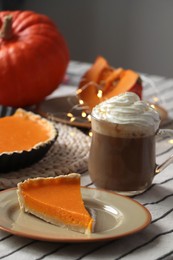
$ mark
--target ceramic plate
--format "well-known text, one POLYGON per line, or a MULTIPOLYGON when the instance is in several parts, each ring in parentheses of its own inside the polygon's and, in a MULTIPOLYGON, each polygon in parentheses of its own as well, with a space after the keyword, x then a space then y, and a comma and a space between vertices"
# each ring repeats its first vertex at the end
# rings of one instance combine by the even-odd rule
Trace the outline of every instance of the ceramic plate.
POLYGON ((66 242, 85 242, 105 240, 114 239, 132 234, 138 232, 148 226, 151 221, 151 216, 148 210, 138 203, 130 198, 113 193, 101 190, 89 188, 81 188, 82 195, 86 208, 94 215, 95 223, 94 231, 91 235, 86 235, 55 226, 44 221, 30 214, 24 213, 20 211, 17 198, 16 189, 8 189, 0 192, 0 229, 16 235, 39 240, 66 242))
POLYGON ((56 122, 64 123, 73 126, 80 127, 89 129, 91 126, 90 121, 87 120, 87 117, 82 117, 82 114, 83 110, 79 105, 77 97, 73 95, 70 95, 66 96, 57 97, 49 99, 48 99, 39 104, 36 109, 36 112, 47 118, 52 120, 56 122), (73 117, 67 116, 71 114, 73 117))

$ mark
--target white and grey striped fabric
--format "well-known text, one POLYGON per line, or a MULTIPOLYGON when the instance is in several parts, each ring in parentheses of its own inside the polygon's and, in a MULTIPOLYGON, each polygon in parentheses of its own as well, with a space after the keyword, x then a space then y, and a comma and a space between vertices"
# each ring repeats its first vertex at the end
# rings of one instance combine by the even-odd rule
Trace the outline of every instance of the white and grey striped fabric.
MULTIPOLYGON (((139 202, 147 208, 151 212, 152 218, 152 222, 147 228, 140 232, 120 239, 105 242, 87 243, 55 243, 38 241, 26 238, 19 237, 12 235, 0 230, 0 259, 23 259, 27 260, 38 259, 89 259, 140 260, 146 259, 150 260, 173 259, 173 165, 171 165, 154 178, 153 184, 145 193, 133 197, 133 199, 139 202)), ((170 120, 161 127, 169 128, 173 128, 173 104, 173 79, 166 79, 162 77, 145 75, 155 83, 155 89, 151 88, 145 89, 145 98, 151 99, 156 96, 159 100, 159 102, 169 113, 170 120)), ((70 62, 68 70, 68 74, 69 78, 65 85, 58 89, 53 95, 62 95, 72 93, 75 91, 74 89, 80 77, 90 65, 78 62, 70 62)), ((173 146, 171 145, 165 149, 164 139, 159 139, 157 145, 157 162, 160 163, 166 159, 173 151, 173 146)), ((87 172, 82 174, 82 185, 93 187, 87 172)))

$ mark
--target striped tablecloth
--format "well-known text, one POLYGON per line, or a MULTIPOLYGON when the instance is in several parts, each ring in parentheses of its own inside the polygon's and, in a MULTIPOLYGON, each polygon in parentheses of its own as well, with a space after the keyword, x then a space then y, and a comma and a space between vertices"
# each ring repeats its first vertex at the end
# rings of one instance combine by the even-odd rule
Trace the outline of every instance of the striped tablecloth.
MULTIPOLYGON (((152 218, 152 222, 147 228, 140 232, 120 239, 105 242, 85 243, 55 243, 39 241, 26 238, 18 237, 0 230, 0 259, 23 259, 27 260, 36 259, 106 259, 139 260, 147 259, 152 260, 169 259, 173 259, 173 165, 170 165, 160 174, 155 177, 152 186, 144 193, 133 198, 135 200, 139 202, 147 208, 151 212, 152 218)), ((173 79, 167 79, 162 77, 151 75, 145 75, 154 82, 155 86, 154 88, 149 88, 145 90, 145 97, 150 100, 156 97, 160 105, 162 105, 169 113, 169 120, 161 127, 168 128, 173 128, 173 123, 170 118, 173 118, 173 79)), ((63 83, 65 84, 50 96, 72 94, 75 92, 75 87, 80 77, 90 65, 72 61, 69 65, 67 73, 67 80, 63 83)), ((169 147, 165 148, 164 140, 160 139, 157 144, 157 162, 160 163, 172 153, 173 148, 171 143, 169 147)), ((93 186, 87 172, 81 175, 82 185, 92 187, 93 186)))

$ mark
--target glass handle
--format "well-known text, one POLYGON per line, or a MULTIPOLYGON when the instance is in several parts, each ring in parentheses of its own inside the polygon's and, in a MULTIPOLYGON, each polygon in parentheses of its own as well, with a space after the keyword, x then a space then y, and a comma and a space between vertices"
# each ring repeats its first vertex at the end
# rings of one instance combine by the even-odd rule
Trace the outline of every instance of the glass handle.
MULTIPOLYGON (((173 163, 173 155, 172 155, 161 164, 159 166, 158 164, 155 170, 155 175, 161 172, 162 171, 168 166, 172 163, 173 163)), ((169 129, 159 129, 159 130, 156 135, 159 136, 168 136, 173 138, 173 130, 169 129)))

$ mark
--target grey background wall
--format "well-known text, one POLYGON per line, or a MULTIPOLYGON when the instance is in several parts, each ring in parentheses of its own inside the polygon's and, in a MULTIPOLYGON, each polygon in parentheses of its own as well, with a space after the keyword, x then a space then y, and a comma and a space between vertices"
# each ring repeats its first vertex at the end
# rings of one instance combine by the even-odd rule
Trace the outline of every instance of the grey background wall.
POLYGON ((131 68, 135 70, 147 73, 173 77, 173 0, 72 0, 23 0, 21 4, 21 9, 28 9, 43 13, 51 17, 55 22, 64 36, 68 44, 70 51, 71 59, 89 62, 93 62, 97 55, 102 55, 107 58, 110 64, 116 67, 121 66, 125 68, 131 68))

